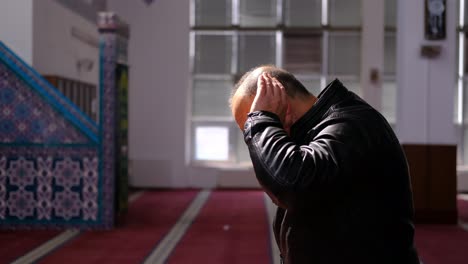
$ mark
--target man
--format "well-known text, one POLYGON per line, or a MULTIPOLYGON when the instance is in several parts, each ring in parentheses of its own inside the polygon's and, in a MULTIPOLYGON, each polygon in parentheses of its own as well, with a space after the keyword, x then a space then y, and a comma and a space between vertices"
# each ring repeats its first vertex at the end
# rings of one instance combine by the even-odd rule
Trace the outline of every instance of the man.
POLYGON ((292 264, 307 263, 411 264, 419 263, 416 251, 413 245, 414 227, 412 221, 413 214, 412 195, 407 163, 399 143, 390 126, 380 114, 355 94, 347 90, 338 80, 334 80, 316 97, 308 92, 292 74, 272 66, 263 66, 246 73, 235 87, 231 100, 232 112, 240 128, 244 130, 245 141, 249 149, 257 179, 278 208, 273 228, 284 263, 292 264))

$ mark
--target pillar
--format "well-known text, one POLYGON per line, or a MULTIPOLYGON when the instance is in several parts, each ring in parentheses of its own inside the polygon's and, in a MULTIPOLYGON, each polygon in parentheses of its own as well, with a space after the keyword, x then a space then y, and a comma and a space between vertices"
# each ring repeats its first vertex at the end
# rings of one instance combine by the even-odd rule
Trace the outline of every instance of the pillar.
POLYGON ((406 153, 409 164, 413 189, 416 222, 431 223, 456 223, 457 219, 456 200, 456 145, 454 119, 454 99, 456 84, 457 47, 456 36, 457 1, 446 0, 446 37, 441 40, 426 40, 425 35, 425 1, 418 1, 398 0, 397 16, 397 110, 396 131, 406 153), (432 46, 435 50, 440 49, 440 54, 433 57, 422 56, 421 50, 424 45, 432 46))
POLYGON ((100 52, 100 88, 99 96, 100 104, 99 115, 101 159, 102 161, 101 169, 105 179, 104 186, 108 186, 108 193, 104 193, 104 197, 109 197, 109 202, 113 199, 112 204, 115 205, 113 213, 117 214, 127 209, 128 182, 127 159, 128 148, 127 147, 127 121, 126 104, 122 100, 126 101, 126 92, 127 78, 121 75, 127 73, 127 45, 129 34, 129 28, 126 23, 122 22, 116 14, 111 12, 99 12, 100 52), (121 112, 125 109, 124 113, 121 112))

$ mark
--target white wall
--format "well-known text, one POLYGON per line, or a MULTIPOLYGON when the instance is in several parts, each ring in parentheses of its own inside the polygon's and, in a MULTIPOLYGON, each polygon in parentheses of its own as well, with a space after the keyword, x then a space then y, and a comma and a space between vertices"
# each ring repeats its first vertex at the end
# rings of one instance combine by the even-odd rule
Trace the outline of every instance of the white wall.
POLYGON ((3 42, 17 54, 27 63, 32 64, 33 58, 33 51, 32 26, 33 0, 2 0, 0 4, 0 40, 3 42))
POLYGON ((93 23, 53 0, 42 0, 38 1, 34 1, 33 12, 33 66, 42 74, 50 74, 57 75, 98 85, 99 61, 99 48, 89 44, 77 38, 72 35, 72 29, 78 30, 82 34, 97 42, 98 40, 98 31, 96 23, 93 23), (80 70, 77 65, 77 62, 83 59, 90 59, 93 63, 92 71, 80 70))
POLYGON ((453 121, 455 87, 456 83, 456 67, 457 63, 456 50, 456 5, 451 1, 447 1, 447 18, 446 39, 441 41, 427 41, 424 37, 424 1, 415 1, 399 0, 397 20, 398 25, 397 36, 397 122, 396 127, 397 133, 402 143, 417 144, 456 144, 455 135, 455 129, 453 121), (442 49, 440 57, 431 59, 420 57, 420 46, 427 43, 440 45, 442 49))
POLYGON ((361 57, 361 89, 364 99, 376 109, 382 112, 382 93, 384 54, 384 8, 385 4, 384 0, 362 0, 362 6, 361 10, 362 14, 361 57), (377 70, 379 80, 376 82, 371 81, 371 70, 377 70))
POLYGON ((129 153, 131 161, 132 172, 130 178, 130 184, 134 186, 182 187, 190 185, 190 181, 185 163, 186 129, 186 108, 189 80, 189 0, 158 0, 147 6, 144 1, 108 0, 108 10, 116 12, 120 16, 130 25, 129 57, 130 70, 129 97, 129 153))

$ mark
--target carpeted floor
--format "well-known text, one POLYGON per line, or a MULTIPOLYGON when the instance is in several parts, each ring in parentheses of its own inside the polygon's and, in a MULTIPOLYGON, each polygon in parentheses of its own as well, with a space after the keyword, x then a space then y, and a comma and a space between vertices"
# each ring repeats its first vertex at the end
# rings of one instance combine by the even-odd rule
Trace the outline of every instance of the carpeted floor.
POLYGON ((261 263, 270 263, 271 258, 270 251, 269 231, 267 215, 266 213, 263 193, 258 191, 214 191, 196 219, 176 248, 170 257, 167 263, 172 264, 202 263, 207 264, 261 263))
POLYGON ((23 255, 58 235, 61 231, 49 230, 0 230, 0 263, 9 263, 15 260, 23 255))
MULTIPOLYGON (((111 231, 85 231, 71 240, 55 248, 37 262, 49 264, 62 263, 143 263, 153 253, 162 249, 169 255, 167 260, 164 256, 165 263, 173 264, 198 263, 208 264, 265 263, 272 263, 269 228, 263 192, 254 190, 214 190, 203 201, 191 218, 181 218, 194 204, 201 192, 193 190, 182 191, 147 191, 132 203, 122 225, 111 231), (174 231, 174 226, 181 223, 181 219, 188 228, 184 234, 181 230, 180 240, 174 241, 175 248, 157 247, 172 239, 168 234, 174 231)), ((435 225, 417 225, 415 240, 417 249, 424 264, 468 264, 468 232, 457 226, 435 225)), ((0 231, 0 263, 8 263, 29 252, 57 235, 59 231, 0 231)), ((458 203, 460 220, 468 220, 468 200, 459 198, 458 203)))
POLYGON ((86 232, 39 261, 39 263, 55 264, 92 263, 98 264, 105 263, 118 263, 120 264, 141 263, 145 258, 171 228, 197 193, 196 191, 160 191, 156 192, 146 192, 131 205, 125 222, 122 226, 115 230, 109 231, 92 231, 86 232))
POLYGON ((418 225, 416 228, 416 233, 415 240, 419 255, 424 264, 468 264, 468 232, 457 226, 445 225, 418 225))

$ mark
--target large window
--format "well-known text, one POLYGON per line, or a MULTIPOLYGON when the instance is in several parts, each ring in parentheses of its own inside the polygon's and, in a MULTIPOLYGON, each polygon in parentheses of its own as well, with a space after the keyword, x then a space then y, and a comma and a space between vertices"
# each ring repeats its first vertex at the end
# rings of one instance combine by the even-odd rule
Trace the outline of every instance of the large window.
MULTIPOLYGON (((191 0, 191 61, 192 77, 191 148, 192 160, 200 162, 249 163, 248 152, 243 141, 243 136, 231 116, 228 101, 231 89, 240 76, 253 67, 263 64, 273 64, 291 71, 316 96, 326 84, 335 78, 341 79, 349 89, 360 95, 361 23, 361 0, 191 0)), ((388 12, 386 17, 384 107, 383 111, 390 121, 394 121, 395 75, 395 0, 388 0, 385 5, 388 12)))

